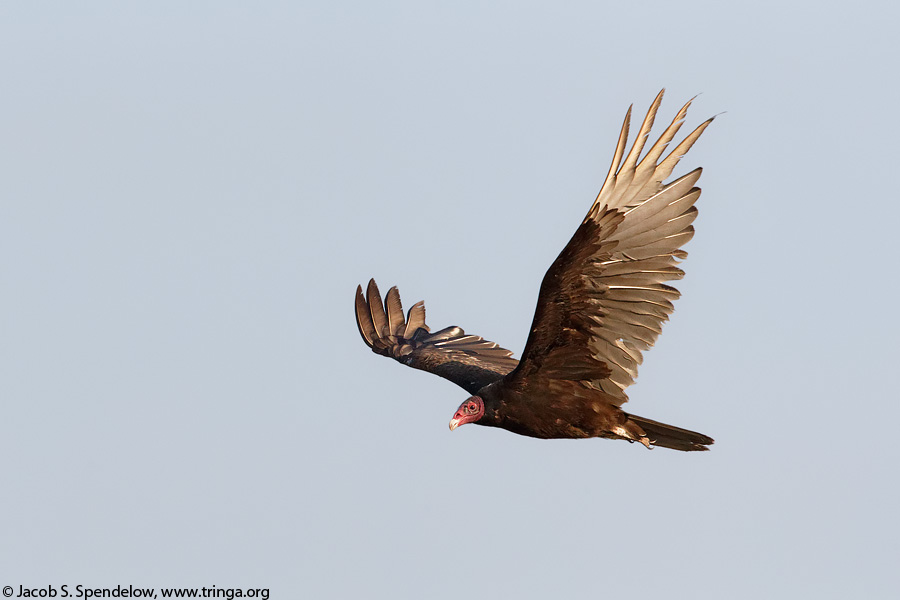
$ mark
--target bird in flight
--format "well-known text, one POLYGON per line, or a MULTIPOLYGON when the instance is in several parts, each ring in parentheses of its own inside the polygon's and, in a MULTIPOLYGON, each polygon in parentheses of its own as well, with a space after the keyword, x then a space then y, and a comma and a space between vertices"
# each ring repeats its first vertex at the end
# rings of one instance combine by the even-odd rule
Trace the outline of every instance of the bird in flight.
POLYGON ((664 282, 684 277, 677 263, 688 255, 681 247, 692 238, 700 189, 695 186, 701 174, 700 167, 668 183, 663 183, 713 119, 703 122, 663 158, 665 150, 679 131, 691 102, 686 103, 647 153, 640 159, 665 90, 661 90, 653 102, 627 155, 631 106, 627 111, 608 176, 584 219, 543 278, 531 329, 520 361, 515 360, 510 351, 453 325, 432 334, 425 322, 424 302, 415 303, 404 317, 397 287, 390 288, 383 300, 376 284, 370 279, 365 295, 358 285, 354 311, 362 339, 376 353, 393 358, 406 365, 433 373, 462 386, 471 396, 461 404, 450 422, 451 430, 468 423, 490 426, 537 438, 610 438, 685 451, 703 451, 715 441, 709 436, 627 413, 620 407, 628 400, 625 389, 634 382, 643 353, 653 345, 680 292, 664 282))

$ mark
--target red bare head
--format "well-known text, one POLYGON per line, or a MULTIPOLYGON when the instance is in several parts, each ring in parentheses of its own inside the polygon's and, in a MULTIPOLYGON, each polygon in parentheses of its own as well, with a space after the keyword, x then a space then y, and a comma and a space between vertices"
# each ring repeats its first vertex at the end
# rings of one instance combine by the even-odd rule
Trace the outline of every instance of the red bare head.
POLYGON ((482 398, 478 396, 472 396, 461 404, 451 420, 449 426, 451 431, 462 425, 469 423, 478 421, 484 414, 484 406, 482 398))

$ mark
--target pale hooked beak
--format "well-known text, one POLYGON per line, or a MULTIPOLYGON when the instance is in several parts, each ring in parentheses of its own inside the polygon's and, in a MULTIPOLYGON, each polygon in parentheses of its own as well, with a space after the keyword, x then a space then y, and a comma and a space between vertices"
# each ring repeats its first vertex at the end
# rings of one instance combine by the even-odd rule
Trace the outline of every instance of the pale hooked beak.
POLYGON ((460 424, 460 420, 456 418, 453 418, 449 423, 449 427, 451 431, 455 430, 460 424))

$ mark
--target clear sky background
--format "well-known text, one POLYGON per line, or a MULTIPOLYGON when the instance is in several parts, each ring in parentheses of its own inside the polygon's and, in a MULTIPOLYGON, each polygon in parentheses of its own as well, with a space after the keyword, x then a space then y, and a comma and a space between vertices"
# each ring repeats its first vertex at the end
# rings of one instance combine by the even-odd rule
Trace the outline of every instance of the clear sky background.
POLYGON ((274 598, 895 598, 900 596, 898 337, 898 56, 896 2, 652 2, 68 3, 11 2, 0 5, 0 562, 0 585, 267 587, 274 598), (631 412, 711 434, 717 441, 711 452, 686 454, 603 440, 540 441, 471 425, 451 433, 446 424, 467 393, 450 383, 374 355, 360 341, 351 311, 355 286, 375 276, 383 291, 396 283, 406 306, 424 298, 432 329, 455 324, 521 353, 543 274, 583 217, 605 176, 625 110, 633 101, 639 118, 662 86, 668 89, 659 124, 699 92, 686 126, 723 112, 675 173, 702 165, 700 212, 675 313, 629 391, 631 412))

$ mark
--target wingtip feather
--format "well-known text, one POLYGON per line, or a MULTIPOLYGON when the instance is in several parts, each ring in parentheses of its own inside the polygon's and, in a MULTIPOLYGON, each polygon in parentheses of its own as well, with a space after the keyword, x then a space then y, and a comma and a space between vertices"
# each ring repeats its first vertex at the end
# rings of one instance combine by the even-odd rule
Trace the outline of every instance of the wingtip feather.
POLYGON ((384 303, 388 321, 388 330, 390 335, 400 336, 406 327, 406 323, 404 319, 399 293, 397 286, 392 286, 389 290, 385 297, 384 303))
POLYGON ((374 326, 371 320, 369 308, 362 291, 362 286, 358 285, 356 290, 355 305, 356 322, 361 336, 366 344, 373 349, 374 340, 376 336, 374 326))

